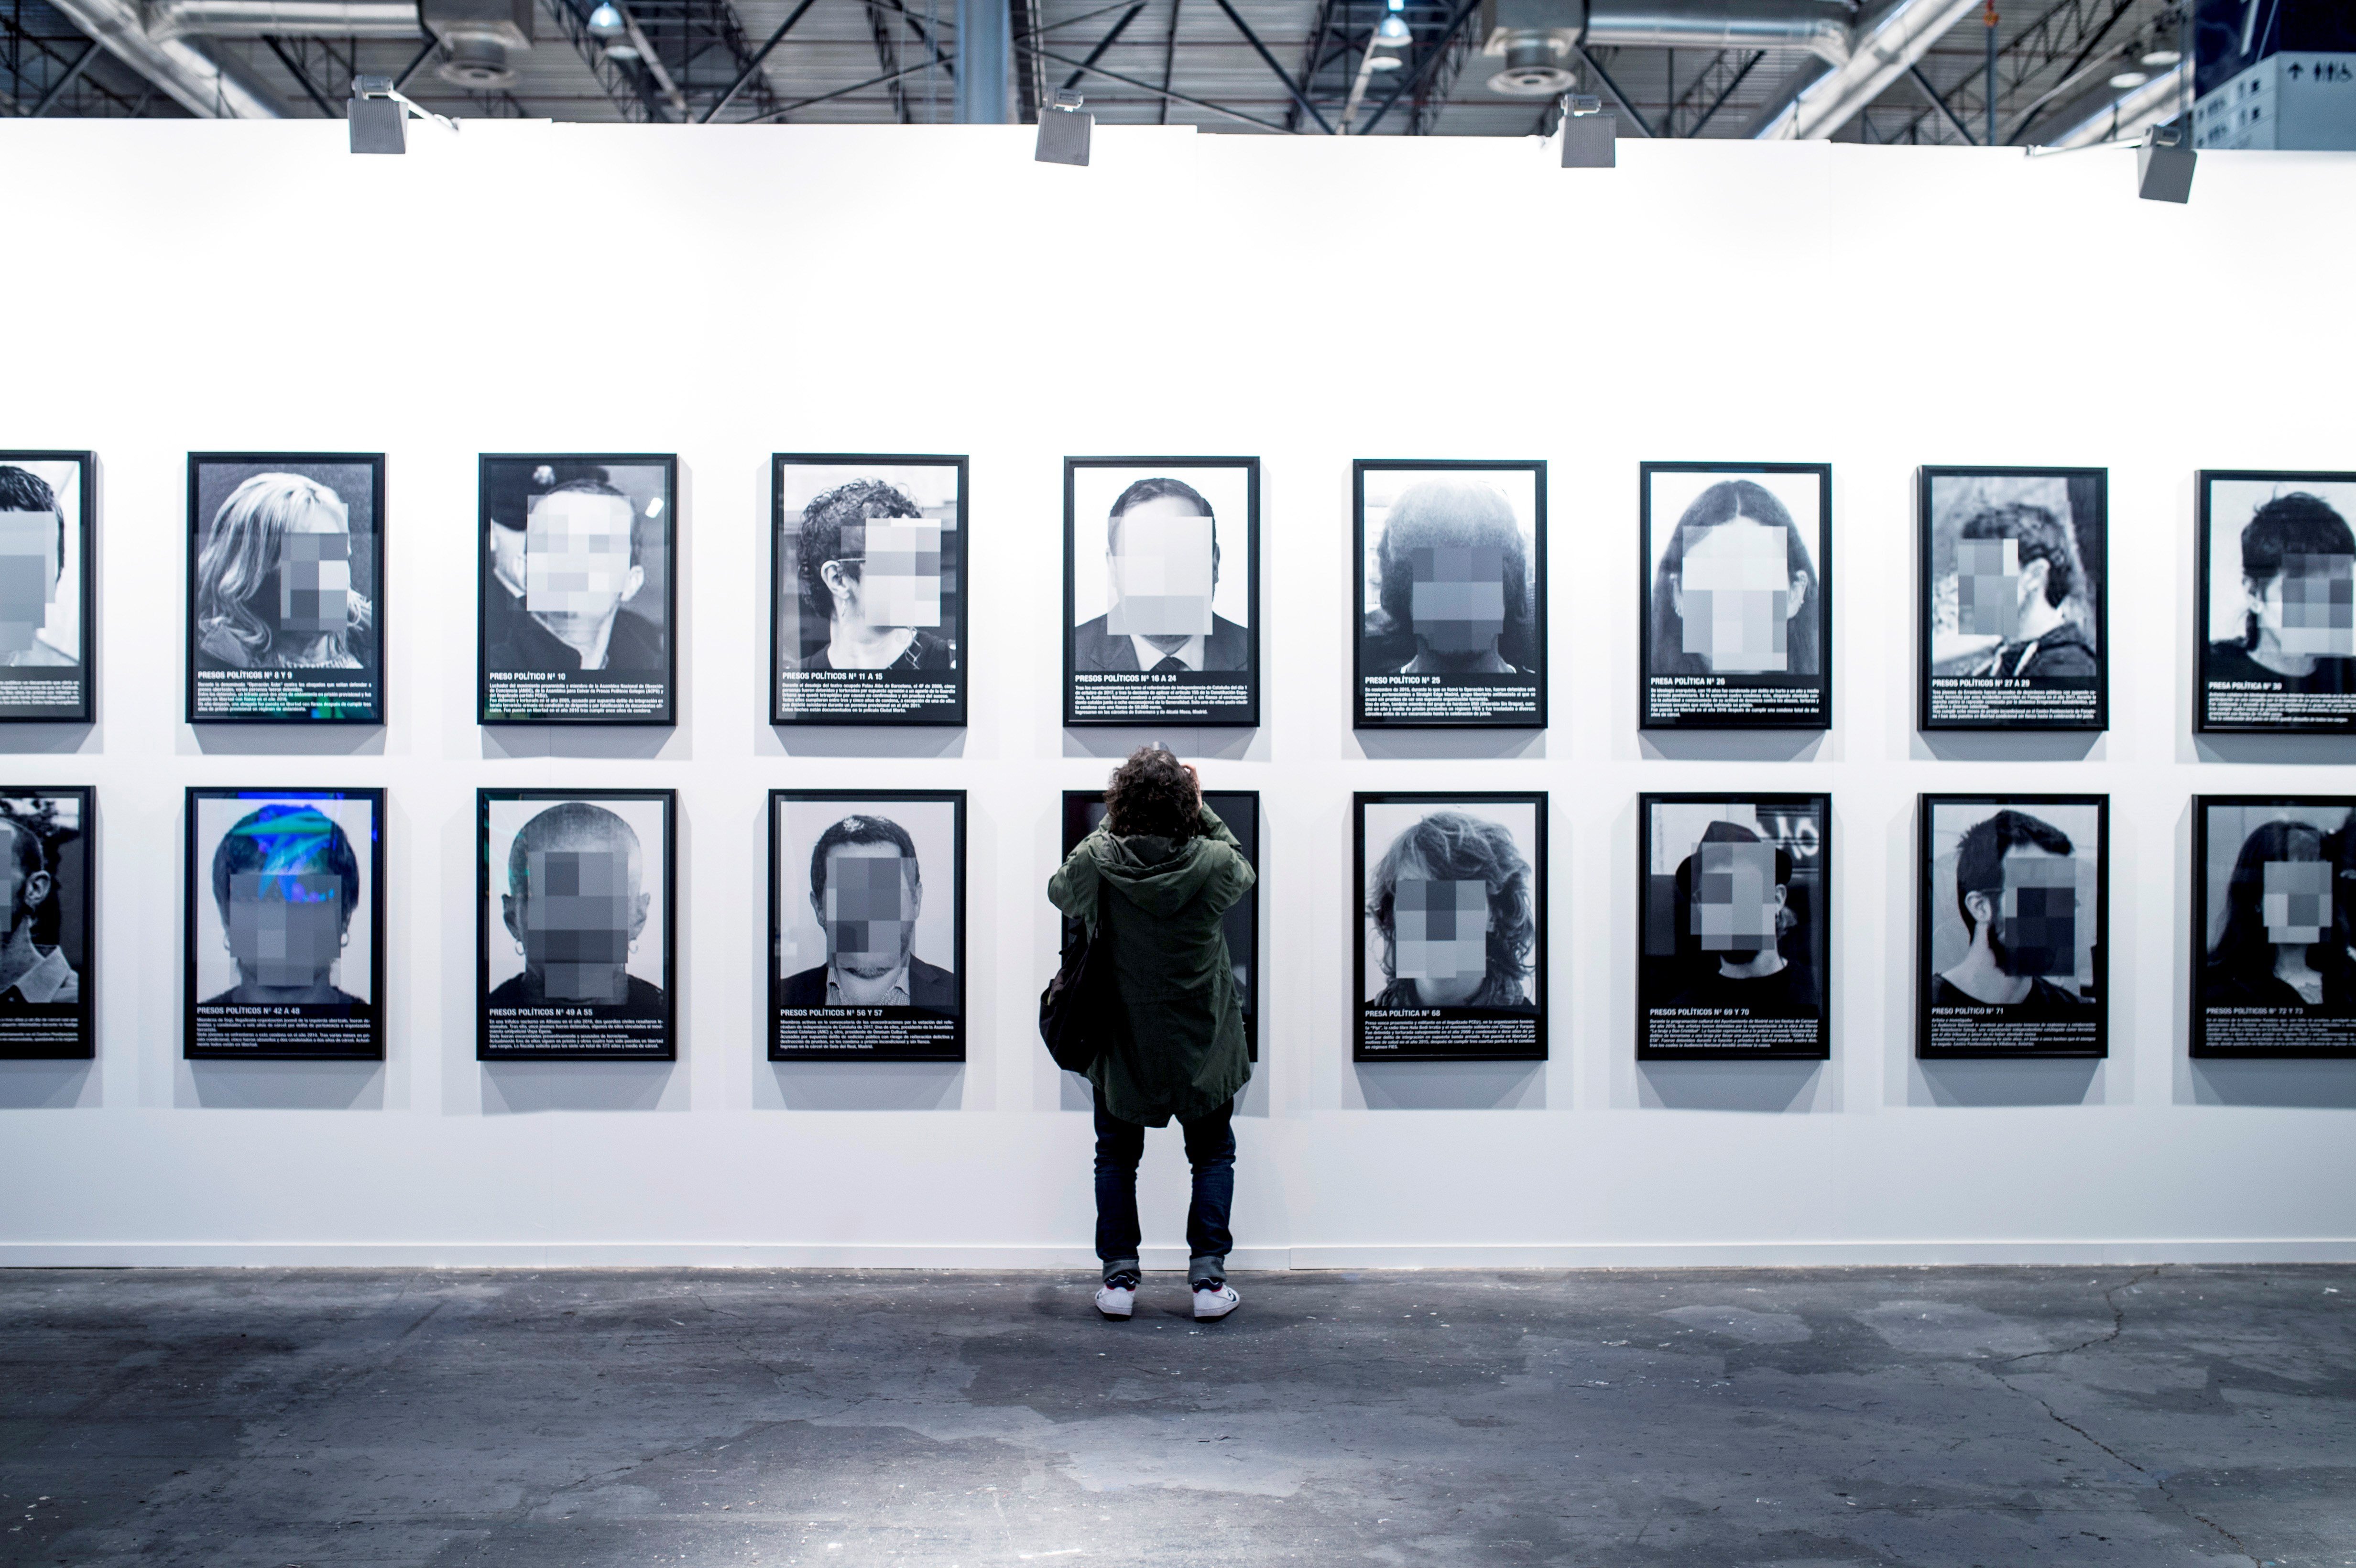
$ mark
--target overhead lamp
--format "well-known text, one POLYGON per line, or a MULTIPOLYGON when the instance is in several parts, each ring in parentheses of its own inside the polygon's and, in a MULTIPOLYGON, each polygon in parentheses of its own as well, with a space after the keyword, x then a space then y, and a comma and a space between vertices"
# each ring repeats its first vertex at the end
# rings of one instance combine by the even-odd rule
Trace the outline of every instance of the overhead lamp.
POLYGON ((2125 91, 2142 86, 2150 80, 2148 73, 2132 69, 2116 73, 2108 79, 2108 86, 2115 90, 2125 91))
POLYGON ((1616 117, 1602 112, 1601 98, 1589 94, 1566 94, 1561 126, 1563 168, 1608 168, 1616 166, 1616 117))
POLYGON ((2197 161, 2185 124, 2179 121, 2150 126, 2136 151, 2139 197, 2145 199, 2187 204, 2197 161))
POLYGON ((1088 165, 1093 116, 1083 111, 1084 96, 1076 91, 1057 91, 1053 106, 1039 115, 1034 161, 1080 166, 1088 165))
POLYGON ((1371 55, 1365 62, 1367 69, 1376 72, 1394 71, 1402 68, 1405 62, 1398 55, 1376 52, 1371 55))
POLYGON ((351 80, 351 96, 348 104, 349 151, 354 154, 395 155, 405 154, 405 122, 411 116, 436 121, 456 133, 459 122, 423 109, 398 91, 390 76, 358 76, 351 80))
POLYGON ((1412 40, 1411 31, 1399 15, 1394 11, 1385 16, 1375 30, 1374 48, 1403 48, 1412 40))
POLYGON ((588 18, 587 25, 592 32, 601 37, 606 37, 622 33, 626 26, 625 19, 617 7, 609 0, 602 0, 588 18))
POLYGON ((2146 67, 2165 68, 2178 64, 2182 58, 2180 51, 2170 48, 2159 48, 2145 53, 2140 57, 2140 63, 2146 67))

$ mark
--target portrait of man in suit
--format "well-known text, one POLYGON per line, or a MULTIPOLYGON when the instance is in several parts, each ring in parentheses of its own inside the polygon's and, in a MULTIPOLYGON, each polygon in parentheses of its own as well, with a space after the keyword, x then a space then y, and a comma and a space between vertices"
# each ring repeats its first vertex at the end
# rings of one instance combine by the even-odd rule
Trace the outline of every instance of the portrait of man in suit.
POLYGON ((1195 488, 1174 477, 1141 477, 1123 489, 1112 504, 1107 523, 1108 612, 1074 628, 1073 666, 1080 672, 1243 671, 1248 666, 1249 640, 1247 627, 1216 615, 1213 606, 1219 579, 1220 553, 1214 508, 1195 488))
POLYGON ((877 814, 859 812, 841 817, 819 834, 812 848, 809 870, 810 906, 825 939, 826 961, 786 977, 777 1001, 787 1008, 853 1007, 916 1007, 953 1010, 959 1005, 955 971, 926 962, 913 952, 925 889, 915 841, 900 824, 877 814))

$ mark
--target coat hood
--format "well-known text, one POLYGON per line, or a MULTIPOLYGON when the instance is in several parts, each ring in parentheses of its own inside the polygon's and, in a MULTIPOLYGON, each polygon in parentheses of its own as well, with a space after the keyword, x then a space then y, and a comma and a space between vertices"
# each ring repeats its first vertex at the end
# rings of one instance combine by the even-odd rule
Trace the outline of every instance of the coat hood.
POLYGON ((1199 836, 1180 841, 1148 834, 1117 837, 1108 834, 1100 837, 1096 858, 1100 878, 1149 914, 1166 917, 1184 908, 1226 865, 1225 856, 1212 852, 1213 840, 1199 836))

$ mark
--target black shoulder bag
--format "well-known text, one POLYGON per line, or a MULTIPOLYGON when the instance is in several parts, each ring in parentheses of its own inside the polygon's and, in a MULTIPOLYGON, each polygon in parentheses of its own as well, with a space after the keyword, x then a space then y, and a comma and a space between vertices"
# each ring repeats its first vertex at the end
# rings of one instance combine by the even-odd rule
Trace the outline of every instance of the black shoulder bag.
POLYGON ((1118 1027, 1119 1005, 1111 973, 1110 956, 1101 940, 1091 941, 1085 923, 1066 922, 1068 935, 1059 970, 1041 994, 1039 1031, 1055 1064, 1066 1071, 1083 1073, 1111 1048, 1118 1027))

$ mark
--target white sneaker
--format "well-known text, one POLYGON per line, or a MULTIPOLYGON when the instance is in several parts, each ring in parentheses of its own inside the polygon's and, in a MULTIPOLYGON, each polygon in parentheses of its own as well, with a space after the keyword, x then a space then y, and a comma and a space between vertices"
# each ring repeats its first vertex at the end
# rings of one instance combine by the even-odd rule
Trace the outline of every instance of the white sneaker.
POLYGON ((1125 1320, 1132 1316, 1135 1296, 1134 1288, 1126 1285, 1106 1285, 1098 1287, 1094 1298, 1097 1308, 1105 1318, 1125 1320))
POLYGON ((1197 1321, 1208 1321, 1222 1318, 1239 1306, 1239 1296, 1232 1287, 1223 1283, 1215 1288, 1206 1285, 1197 1287, 1194 1293, 1194 1316, 1197 1321))

